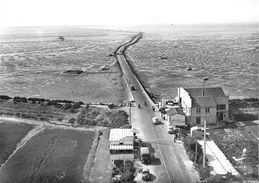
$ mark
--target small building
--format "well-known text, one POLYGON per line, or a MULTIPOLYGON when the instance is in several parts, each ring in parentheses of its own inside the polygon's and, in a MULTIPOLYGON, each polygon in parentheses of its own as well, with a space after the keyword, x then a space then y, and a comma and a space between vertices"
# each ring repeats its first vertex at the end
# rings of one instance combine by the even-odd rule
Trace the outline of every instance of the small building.
POLYGON ((170 109, 166 111, 166 118, 169 126, 186 126, 185 117, 185 113, 183 112, 181 108, 177 107, 178 108, 170 108, 170 109))
POLYGON ((110 130, 109 140, 110 144, 110 151, 111 159, 114 163, 115 160, 124 160, 122 161, 133 160, 134 158, 133 148, 134 142, 134 134, 132 129, 123 129, 115 128, 110 130))
POLYGON ((221 123, 219 122, 228 121, 229 119, 229 96, 226 96, 223 91, 221 87, 205 88, 184 88, 180 87, 179 89, 178 87, 178 95, 177 97, 182 108, 187 118, 187 122, 192 126, 202 124, 206 120, 207 124, 210 125, 215 125, 221 123))

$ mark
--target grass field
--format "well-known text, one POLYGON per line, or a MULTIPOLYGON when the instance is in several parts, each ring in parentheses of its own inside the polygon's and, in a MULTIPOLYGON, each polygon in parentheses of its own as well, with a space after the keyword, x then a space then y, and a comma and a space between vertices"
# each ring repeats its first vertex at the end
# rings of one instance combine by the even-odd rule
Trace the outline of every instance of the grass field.
POLYGON ((15 149, 18 142, 19 144, 20 140, 34 127, 32 125, 24 124, 20 123, 22 124, 11 123, 3 122, 4 123, 0 123, 0 165, 4 163, 12 153, 15 149))
POLYGON ((85 131, 61 129, 45 129, 43 132, 35 136, 27 142, 25 146, 16 152, 0 171, 0 182, 11 183, 15 182, 19 183, 42 182, 63 182, 74 183, 81 182, 83 179, 83 171, 87 158, 96 135, 95 132, 85 131))

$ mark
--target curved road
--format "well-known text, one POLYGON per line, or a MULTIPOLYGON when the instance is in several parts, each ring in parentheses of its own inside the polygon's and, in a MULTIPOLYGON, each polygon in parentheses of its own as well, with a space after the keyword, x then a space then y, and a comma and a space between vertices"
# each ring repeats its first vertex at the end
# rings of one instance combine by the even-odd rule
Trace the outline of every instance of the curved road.
POLYGON ((118 48, 115 53, 123 73, 125 77, 127 82, 135 86, 136 90, 132 91, 133 96, 135 100, 136 104, 141 104, 142 108, 138 109, 135 105, 132 110, 133 112, 137 113, 137 118, 132 120, 132 127, 138 131, 137 135, 143 140, 149 142, 151 145, 151 150, 154 154, 151 163, 148 167, 150 168, 151 172, 154 176, 153 182, 166 183, 195 183, 200 181, 197 175, 194 170, 187 169, 185 163, 191 164, 187 156, 183 153, 184 151, 181 144, 177 144, 181 142, 174 143, 172 137, 167 133, 167 129, 166 125, 153 125, 151 120, 153 116, 159 115, 158 113, 152 111, 151 106, 154 105, 153 103, 134 74, 131 69, 126 60, 124 55, 127 48, 142 38, 142 33, 140 33, 135 36, 128 42, 118 48), (144 108, 144 101, 146 101, 148 105, 144 108))

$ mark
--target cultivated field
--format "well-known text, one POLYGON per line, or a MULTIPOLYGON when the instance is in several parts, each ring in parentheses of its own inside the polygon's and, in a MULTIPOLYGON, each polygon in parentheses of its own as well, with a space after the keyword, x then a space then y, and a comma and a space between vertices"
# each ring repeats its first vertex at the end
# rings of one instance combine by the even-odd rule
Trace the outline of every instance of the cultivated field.
POLYGON ((26 124, 19 124, 7 122, 0 122, 0 166, 5 162, 15 149, 17 144, 21 141, 21 140, 33 127, 32 125, 26 124))
POLYGON ((83 175, 85 165, 94 140, 96 136, 94 131, 86 131, 62 129, 54 129, 46 128, 44 131, 33 137, 20 149, 14 154, 2 168, 0 171, 0 182, 11 183, 18 182, 16 183, 45 182, 59 182, 76 183, 84 180, 83 175))

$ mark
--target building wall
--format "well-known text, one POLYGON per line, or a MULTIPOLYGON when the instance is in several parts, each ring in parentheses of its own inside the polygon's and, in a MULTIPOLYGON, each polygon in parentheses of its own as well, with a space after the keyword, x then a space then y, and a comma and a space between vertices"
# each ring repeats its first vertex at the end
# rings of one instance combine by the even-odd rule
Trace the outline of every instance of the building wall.
POLYGON ((111 159, 112 161, 119 160, 130 160, 130 161, 134 160, 134 153, 133 152, 131 153, 122 153, 110 154, 111 159))
POLYGON ((133 143, 133 136, 127 136, 129 137, 124 137, 124 138, 118 141, 110 141, 110 144, 118 144, 122 143, 126 145, 127 144, 128 144, 132 145, 133 143))
POLYGON ((185 115, 181 114, 174 114, 176 115, 168 116, 168 120, 169 126, 181 125, 185 125, 185 115))
POLYGON ((190 117, 188 122, 192 125, 196 125, 196 119, 197 117, 201 117, 201 123, 199 124, 204 124, 204 120, 206 120, 207 124, 215 124, 217 123, 217 119, 216 115, 217 113, 216 106, 212 106, 214 107, 209 107, 210 111, 211 112, 207 113, 205 111, 205 107, 201 107, 200 109, 200 113, 197 113, 197 108, 195 107, 192 108, 191 117, 190 117))
POLYGON ((178 97, 181 101, 181 107, 183 108, 183 112, 187 115, 185 116, 190 116, 191 114, 192 101, 190 96, 188 92, 181 87, 179 88, 178 89, 178 97))
POLYGON ((226 104, 226 111, 229 111, 229 97, 227 96, 225 97, 215 97, 216 103, 219 104, 226 104))
POLYGON ((229 97, 227 96, 225 97, 215 97, 216 103, 219 104, 224 104, 226 105, 226 109, 224 110, 216 110, 219 112, 223 112, 223 121, 228 121, 229 119, 229 97))

